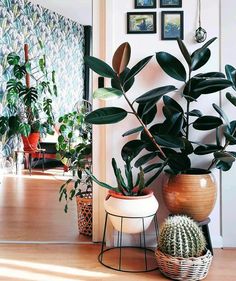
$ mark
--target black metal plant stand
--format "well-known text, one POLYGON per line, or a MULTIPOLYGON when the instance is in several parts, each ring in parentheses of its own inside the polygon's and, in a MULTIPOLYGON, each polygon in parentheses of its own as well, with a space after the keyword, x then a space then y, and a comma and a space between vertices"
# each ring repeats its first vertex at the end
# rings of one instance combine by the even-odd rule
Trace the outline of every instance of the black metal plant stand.
POLYGON ((131 217, 119 216, 106 212, 105 222, 103 234, 103 238, 102 242, 101 251, 98 257, 99 262, 106 267, 115 270, 125 272, 130 272, 137 273, 153 271, 157 269, 157 266, 153 267, 149 266, 147 256, 147 252, 152 252, 154 256, 155 251, 153 249, 147 248, 146 243, 146 232, 144 227, 145 225, 145 219, 152 217, 153 217, 154 224, 155 230, 156 240, 157 242, 158 232, 158 225, 156 215, 156 213, 149 216, 141 217, 131 217), (125 219, 141 219, 142 221, 142 232, 139 234, 140 238, 139 247, 133 246, 123 246, 123 224, 125 219), (143 264, 143 268, 138 270, 132 270, 124 269, 122 265, 122 250, 127 248, 132 249, 138 249, 143 251, 143 255, 144 255, 143 259, 144 263, 143 264), (113 216, 119 218, 120 218, 120 231, 118 231, 117 246, 108 248, 105 246, 108 217, 113 216), (104 262, 103 258, 105 253, 117 250, 118 248, 119 256, 118 266, 116 267, 115 267, 104 262))

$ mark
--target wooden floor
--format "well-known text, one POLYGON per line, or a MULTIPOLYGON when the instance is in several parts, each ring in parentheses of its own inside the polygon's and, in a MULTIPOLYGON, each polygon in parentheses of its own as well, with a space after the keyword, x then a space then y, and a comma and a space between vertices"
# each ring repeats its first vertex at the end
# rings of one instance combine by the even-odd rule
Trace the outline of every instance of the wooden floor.
MULTIPOLYGON (((0 245, 0 281, 7 281, 80 281, 87 280, 95 281, 99 280, 104 281, 118 281, 123 280, 134 281, 153 280, 157 281, 162 280, 168 280, 157 271, 146 273, 124 273, 108 269, 100 264, 96 259, 100 249, 100 245, 0 245)), ((236 281, 236 250, 215 250, 215 254, 212 266, 208 275, 206 281, 236 281)), ((143 259, 136 260, 134 255, 129 257, 129 264, 138 263, 143 259)))
POLYGON ((60 203, 58 200, 58 191, 63 182, 63 176, 60 177, 46 172, 38 171, 33 170, 31 177, 27 170, 20 175, 9 174, 5 176, 2 185, 0 183, 0 241, 19 241, 56 242, 85 242, 90 241, 87 236, 78 235, 76 207, 75 201, 71 202, 68 213, 64 214, 64 203, 60 203))

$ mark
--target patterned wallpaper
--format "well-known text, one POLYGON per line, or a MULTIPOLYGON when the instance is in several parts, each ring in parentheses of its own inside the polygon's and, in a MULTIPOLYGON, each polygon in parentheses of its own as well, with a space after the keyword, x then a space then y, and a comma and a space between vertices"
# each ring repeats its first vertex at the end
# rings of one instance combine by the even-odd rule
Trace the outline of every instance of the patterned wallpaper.
POLYGON ((48 70, 56 70, 56 78, 58 90, 58 97, 54 98, 53 107, 57 117, 72 110, 73 105, 83 96, 84 86, 84 66, 83 62, 84 50, 84 27, 79 24, 56 13, 37 5, 31 3, 26 0, 0 0, 0 102, 5 91, 6 83, 10 75, 6 60, 7 55, 11 52, 23 53, 23 47, 24 43, 28 43, 30 48, 30 57, 35 58, 39 57, 42 51, 39 46, 38 39, 42 41, 45 48, 48 70))

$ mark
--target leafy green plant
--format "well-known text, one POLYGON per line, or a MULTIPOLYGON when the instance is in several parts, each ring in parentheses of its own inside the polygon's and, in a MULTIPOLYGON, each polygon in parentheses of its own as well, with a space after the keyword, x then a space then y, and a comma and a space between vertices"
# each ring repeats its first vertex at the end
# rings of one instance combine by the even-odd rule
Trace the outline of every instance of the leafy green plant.
POLYGON ((132 171, 133 167, 131 166, 131 162, 129 158, 125 158, 125 163, 126 163, 124 167, 125 171, 125 175, 126 181, 122 175, 121 169, 117 166, 116 160, 112 157, 112 165, 115 177, 116 177, 117 187, 113 187, 109 185, 106 183, 100 181, 88 170, 86 170, 87 173, 91 178, 94 181, 100 186, 124 195, 125 196, 140 196, 145 188, 144 175, 142 168, 141 167, 136 180, 135 182, 134 179, 132 171))
POLYGON ((162 86, 148 91, 134 100, 130 99, 129 92, 135 81, 135 77, 151 60, 152 56, 146 57, 129 69, 128 65, 130 60, 131 48, 128 43, 123 43, 115 52, 112 62, 112 67, 103 61, 94 57, 86 57, 85 60, 88 66, 99 75, 110 79, 111 87, 97 89, 93 94, 94 98, 103 100, 124 97, 131 111, 118 107, 106 107, 97 109, 86 116, 86 121, 95 124, 111 124, 122 121, 129 115, 134 115, 140 125, 123 133, 124 137, 139 133, 139 139, 130 141, 122 148, 121 154, 124 161, 128 156, 130 161, 137 157, 141 151, 145 153, 135 161, 136 168, 145 165, 152 160, 152 164, 145 167, 144 173, 154 171, 154 175, 144 184, 147 186, 160 175, 165 167, 173 174, 185 173, 194 167, 190 158, 191 154, 200 155, 212 154, 213 158, 212 162, 208 169, 214 166, 224 171, 229 169, 235 160, 235 154, 227 150, 229 145, 235 144, 235 122, 229 122, 223 110, 215 104, 212 105, 217 115, 204 115, 197 107, 197 101, 205 95, 216 93, 233 85, 232 79, 236 77, 232 75, 231 79, 227 79, 222 72, 193 73, 207 63, 211 55, 209 47, 217 38, 213 38, 191 54, 189 52, 181 39, 177 40, 180 51, 186 62, 187 68, 174 56, 166 52, 156 52, 156 59, 161 68, 170 76, 176 80, 183 82, 183 86, 179 90, 173 85, 162 86), (189 131, 207 131, 211 133, 215 129, 215 142, 209 144, 197 139, 192 139, 189 131), (157 104, 161 99, 164 104, 162 110, 164 121, 158 123, 157 116, 157 104), (173 93, 178 93, 180 98, 185 99, 185 109, 172 97, 173 93), (220 140, 220 133, 222 129, 228 132, 227 138, 220 140))
POLYGON ((158 249, 162 252, 171 256, 176 257, 188 258, 191 257, 199 257, 204 253, 206 245, 206 241, 204 237, 203 233, 199 226, 190 217, 177 215, 168 217, 162 225, 161 224, 160 233, 158 239, 158 249))
POLYGON ((7 61, 12 74, 9 80, 7 81, 6 92, 3 99, 4 101, 3 116, 0 117, 0 133, 2 137, 5 134, 10 137, 20 134, 26 136, 33 132, 48 133, 53 134, 54 117, 52 107, 52 102, 51 95, 57 95, 57 89, 55 81, 55 72, 48 73, 45 55, 40 58, 36 66, 32 68, 32 63, 35 63, 32 58, 32 61, 28 59, 28 46, 25 44, 25 58, 21 58, 17 53, 10 53, 7 57, 7 61))

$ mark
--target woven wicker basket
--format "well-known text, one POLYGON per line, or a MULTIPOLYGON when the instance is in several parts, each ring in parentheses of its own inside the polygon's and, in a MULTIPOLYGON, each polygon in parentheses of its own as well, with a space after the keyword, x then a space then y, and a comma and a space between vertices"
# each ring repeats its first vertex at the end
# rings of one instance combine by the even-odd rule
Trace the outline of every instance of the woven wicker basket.
POLYGON ((89 236, 92 236, 92 192, 88 192, 82 197, 78 196, 76 197, 77 205, 78 221, 78 225, 79 233, 82 234, 89 236))
POLYGON ((157 249, 156 253, 156 257, 159 269, 161 273, 170 278, 174 280, 179 280, 192 281, 201 280, 205 278, 208 273, 212 260, 212 254, 208 249, 205 255, 195 258, 194 257, 188 258, 182 258, 174 257, 167 255, 163 253, 157 249))

